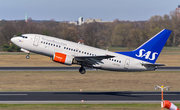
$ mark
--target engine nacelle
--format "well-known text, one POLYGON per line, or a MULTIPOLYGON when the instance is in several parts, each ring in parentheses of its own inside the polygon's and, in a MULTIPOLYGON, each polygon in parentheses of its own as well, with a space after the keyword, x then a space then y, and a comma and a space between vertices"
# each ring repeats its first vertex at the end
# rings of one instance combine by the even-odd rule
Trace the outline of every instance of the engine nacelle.
POLYGON ((70 55, 65 54, 57 52, 54 54, 54 55, 52 60, 56 62, 63 63, 64 64, 71 65, 73 61, 73 57, 70 55))

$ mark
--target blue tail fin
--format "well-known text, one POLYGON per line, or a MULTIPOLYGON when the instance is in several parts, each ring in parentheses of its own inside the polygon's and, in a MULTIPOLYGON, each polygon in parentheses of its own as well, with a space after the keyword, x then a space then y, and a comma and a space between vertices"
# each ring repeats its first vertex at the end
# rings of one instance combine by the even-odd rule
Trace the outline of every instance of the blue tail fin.
POLYGON ((136 50, 128 52, 115 52, 117 53, 132 57, 140 60, 152 63, 155 63, 163 48, 165 44, 171 33, 171 30, 163 29, 162 31, 157 34, 149 40, 136 49, 136 50))

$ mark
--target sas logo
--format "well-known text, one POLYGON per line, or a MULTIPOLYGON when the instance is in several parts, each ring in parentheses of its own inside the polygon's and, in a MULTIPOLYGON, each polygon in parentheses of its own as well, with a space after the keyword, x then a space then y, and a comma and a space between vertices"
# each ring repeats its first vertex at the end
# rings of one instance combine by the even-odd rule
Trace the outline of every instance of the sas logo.
POLYGON ((57 56, 55 56, 55 58, 59 61, 60 61, 64 58, 57 56))
POLYGON ((151 53, 153 52, 149 51, 145 53, 143 53, 147 50, 142 49, 139 51, 139 55, 135 54, 137 57, 141 57, 141 58, 145 57, 145 59, 154 60, 155 59, 155 55, 159 55, 158 54, 157 52, 151 53))

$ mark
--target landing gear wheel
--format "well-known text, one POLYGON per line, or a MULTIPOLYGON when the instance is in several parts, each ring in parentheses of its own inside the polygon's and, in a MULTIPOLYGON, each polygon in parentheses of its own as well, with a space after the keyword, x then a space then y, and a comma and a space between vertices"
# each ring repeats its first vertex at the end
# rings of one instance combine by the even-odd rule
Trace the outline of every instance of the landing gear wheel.
POLYGON ((27 54, 26 59, 29 59, 31 57, 28 55, 27 54))
POLYGON ((86 72, 86 71, 82 66, 79 70, 79 71, 81 74, 85 74, 86 72))

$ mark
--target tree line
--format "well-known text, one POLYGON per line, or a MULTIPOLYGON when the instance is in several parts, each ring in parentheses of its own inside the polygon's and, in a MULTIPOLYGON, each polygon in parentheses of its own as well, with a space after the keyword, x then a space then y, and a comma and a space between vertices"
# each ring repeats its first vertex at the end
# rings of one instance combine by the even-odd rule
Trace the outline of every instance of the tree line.
POLYGON ((176 46, 180 45, 180 19, 177 15, 175 11, 173 11, 168 15, 161 16, 157 15, 153 16, 147 21, 123 21, 116 19, 112 22, 101 23, 95 22, 87 24, 77 25, 70 24, 66 22, 57 22, 53 20, 49 21, 32 21, 32 19, 29 19, 27 23, 26 22, 22 20, 16 21, 1 21, 0 24, 0 45, 2 49, 0 50, 9 51, 19 51, 19 49, 9 41, 15 35, 19 35, 27 33, 31 33, 40 34, 51 36, 68 40, 75 42, 78 42, 79 39, 83 39, 84 43, 84 44, 100 48, 117 47, 137 47, 139 46, 163 29, 168 29, 172 30, 172 32, 166 44, 166 46, 176 46))

